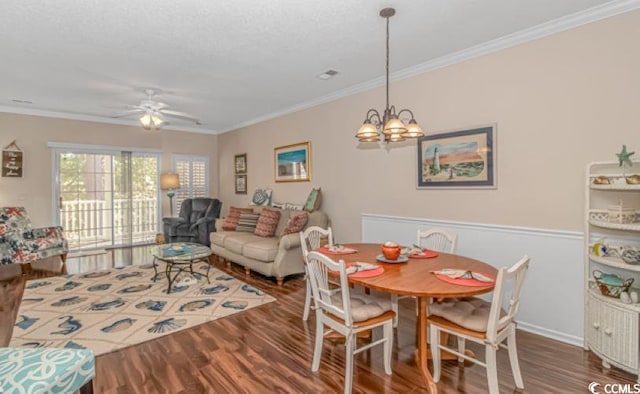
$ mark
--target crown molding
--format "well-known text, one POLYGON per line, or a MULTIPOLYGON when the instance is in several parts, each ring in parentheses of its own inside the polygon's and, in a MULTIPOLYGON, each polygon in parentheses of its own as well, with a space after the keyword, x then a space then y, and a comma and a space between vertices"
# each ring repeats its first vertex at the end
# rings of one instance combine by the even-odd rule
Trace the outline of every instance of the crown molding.
MULTIPOLYGON (((614 0, 604 4, 543 23, 469 48, 391 73, 390 78, 391 82, 397 81, 413 77, 423 73, 439 69, 485 55, 496 52, 581 26, 640 8, 640 0, 614 0)), ((386 85, 385 78, 382 76, 377 78, 336 91, 276 112, 252 119, 218 131, 219 134, 228 132, 282 116, 386 85)))
MULTIPOLYGON (((4 106, 0 105, 0 112, 36 116, 62 119, 94 122, 128 126, 141 127, 138 121, 130 119, 123 119, 73 113, 35 109, 31 108, 4 106)), ((161 130, 165 130, 189 132, 207 134, 219 134, 214 130, 210 130, 202 128, 183 126, 174 126, 170 125, 162 126, 161 130)))

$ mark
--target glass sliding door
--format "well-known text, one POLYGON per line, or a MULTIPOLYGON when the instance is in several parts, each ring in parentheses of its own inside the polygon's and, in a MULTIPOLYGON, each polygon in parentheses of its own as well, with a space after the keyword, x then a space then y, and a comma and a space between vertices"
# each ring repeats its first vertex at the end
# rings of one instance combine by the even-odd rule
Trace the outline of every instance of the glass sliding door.
POLYGON ((57 195, 59 224, 63 227, 72 250, 101 248, 109 246, 123 246, 147 243, 153 240, 159 228, 159 190, 158 186, 159 166, 159 156, 154 154, 131 152, 111 152, 67 149, 57 148, 54 158, 57 171, 57 195))

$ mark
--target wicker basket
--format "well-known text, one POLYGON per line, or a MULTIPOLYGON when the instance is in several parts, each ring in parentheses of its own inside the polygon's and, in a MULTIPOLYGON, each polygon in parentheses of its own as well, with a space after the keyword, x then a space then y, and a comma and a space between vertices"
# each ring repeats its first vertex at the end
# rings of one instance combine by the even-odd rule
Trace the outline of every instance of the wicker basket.
POLYGON ((593 270, 593 276, 598 287, 602 295, 614 298, 620 298, 621 293, 628 291, 632 284, 634 280, 633 278, 625 279, 621 285, 614 285, 605 283, 600 280, 603 274, 600 270, 593 270))

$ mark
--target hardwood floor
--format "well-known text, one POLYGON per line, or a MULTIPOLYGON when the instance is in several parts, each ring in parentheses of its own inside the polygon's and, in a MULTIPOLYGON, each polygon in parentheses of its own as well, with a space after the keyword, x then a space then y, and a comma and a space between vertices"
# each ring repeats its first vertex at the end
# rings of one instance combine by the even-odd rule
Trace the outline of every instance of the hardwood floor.
MULTIPOLYGON (((215 263, 216 267, 276 297, 278 301, 154 340, 97 357, 94 387, 96 393, 221 393, 232 392, 261 393, 265 392, 282 393, 338 392, 343 390, 344 360, 344 346, 326 341, 319 373, 311 373, 314 332, 314 316, 306 323, 301 320, 305 287, 301 277, 288 279, 281 288, 274 281, 253 273, 246 278, 243 270, 235 265, 229 270, 225 264, 215 263)), ((579 348, 528 333, 518 331, 519 356, 526 393, 570 393, 587 392, 587 385, 593 381, 601 383, 634 383, 635 377, 616 369, 605 370, 596 356, 579 348)), ((387 376, 384 372, 381 347, 375 347, 356 356, 353 392, 426 393, 414 361, 415 342, 415 303, 411 298, 401 301, 400 322, 394 338, 393 375, 387 376)), ((457 362, 444 362, 442 379, 438 386, 440 393, 483 393, 487 391, 486 376, 483 368, 476 366, 461 367, 457 362)), ((24 282, 13 280, 0 283, 0 340, 9 338, 10 325, 5 322, 14 321, 24 282)), ((505 350, 498 353, 500 392, 516 392, 505 350)), ((482 358, 483 350, 470 344, 471 348, 482 358)))

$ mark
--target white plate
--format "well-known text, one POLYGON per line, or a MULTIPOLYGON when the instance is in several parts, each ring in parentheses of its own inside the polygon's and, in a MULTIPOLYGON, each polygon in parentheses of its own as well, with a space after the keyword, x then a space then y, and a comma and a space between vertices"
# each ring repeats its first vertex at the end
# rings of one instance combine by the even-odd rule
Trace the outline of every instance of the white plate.
POLYGON ((397 260, 389 260, 385 258, 383 254, 381 254, 377 256, 376 257, 377 260, 382 262, 394 264, 395 263, 401 263, 408 262, 409 258, 408 257, 404 255, 400 255, 397 260))

